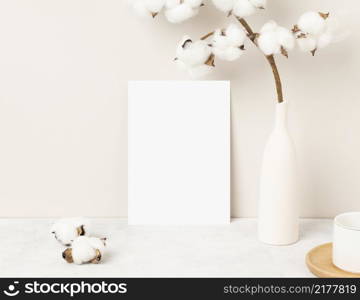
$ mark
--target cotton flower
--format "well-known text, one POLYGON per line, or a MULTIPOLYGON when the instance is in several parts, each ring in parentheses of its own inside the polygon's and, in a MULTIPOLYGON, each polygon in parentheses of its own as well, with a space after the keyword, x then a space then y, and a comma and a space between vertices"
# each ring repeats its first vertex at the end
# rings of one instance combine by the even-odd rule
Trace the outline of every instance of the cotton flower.
POLYGON ((167 0, 165 5, 166 9, 165 11, 165 15, 168 21, 172 23, 180 23, 197 15, 199 11, 200 6, 204 5, 203 4, 203 0, 167 0))
POLYGON ((128 0, 128 1, 138 15, 145 17, 155 17, 163 10, 168 21, 172 23, 179 23, 198 15, 199 9, 203 4, 203 0, 128 0))
POLYGON ((299 29, 307 33, 315 35, 321 34, 324 30, 326 26, 326 22, 325 17, 316 12, 308 12, 306 13, 305 13, 300 17, 297 25, 298 25, 299 29))
POLYGON ((238 26, 239 25, 231 24, 224 30, 219 29, 215 31, 212 42, 212 51, 215 56, 223 60, 232 61, 236 60, 243 54, 244 50, 244 45, 246 37, 246 34, 243 29, 238 26))
POLYGON ((293 36, 291 32, 287 29, 278 25, 275 21, 270 21, 264 25, 260 30, 260 34, 257 41, 259 47, 265 55, 271 55, 281 53, 286 56, 288 56, 288 51, 293 49, 295 41, 293 36))
POLYGON ((211 72, 214 66, 214 58, 212 53, 211 48, 205 41, 201 40, 193 42, 189 36, 184 36, 177 48, 175 61, 177 65, 181 69, 186 70, 192 78, 198 78, 203 76, 211 72))
POLYGON ((90 226, 90 220, 83 218, 70 218, 68 219, 61 219, 54 223, 51 229, 51 232, 55 237, 58 242, 66 246, 70 246, 75 239, 79 236, 88 235, 90 232, 89 228, 90 226))
POLYGON ((71 248, 67 248, 62 254, 63 258, 69 263, 81 264, 88 263, 99 263, 103 256, 105 251, 105 245, 106 238, 99 239, 101 238, 81 236, 76 238, 73 243, 71 248))
POLYGON ((266 6, 266 0, 213 0, 213 2, 216 8, 228 14, 232 14, 240 18, 246 17, 251 15, 255 13, 258 9, 264 9, 266 6))
POLYGON ((314 12, 307 12, 300 17, 298 23, 294 26, 293 31, 297 41, 298 46, 301 50, 307 52, 311 52, 314 56, 317 49, 323 48, 329 45, 334 40, 334 36, 335 26, 334 19, 329 18, 329 14, 314 12))
POLYGON ((166 0, 128 0, 129 4, 133 7, 134 11, 140 16, 145 17, 154 17, 164 8, 166 0))

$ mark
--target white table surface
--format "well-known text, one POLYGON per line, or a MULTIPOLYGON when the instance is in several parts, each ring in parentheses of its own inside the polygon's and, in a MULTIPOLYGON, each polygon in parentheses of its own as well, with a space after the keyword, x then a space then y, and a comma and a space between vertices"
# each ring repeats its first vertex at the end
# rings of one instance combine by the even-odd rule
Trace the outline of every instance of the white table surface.
POLYGON ((288 246, 271 246, 260 243, 256 236, 256 219, 233 219, 230 225, 212 226, 127 226, 127 219, 93 219, 93 226, 97 234, 108 238, 108 249, 101 264, 95 265, 89 264, 80 266, 66 263, 61 256, 64 249, 53 237, 50 233, 50 227, 53 221, 48 219, 0 219, 0 277, 312 277, 305 264, 305 256, 308 250, 320 244, 331 241, 332 233, 332 221, 327 219, 302 219, 301 224, 301 237, 298 243, 288 246))

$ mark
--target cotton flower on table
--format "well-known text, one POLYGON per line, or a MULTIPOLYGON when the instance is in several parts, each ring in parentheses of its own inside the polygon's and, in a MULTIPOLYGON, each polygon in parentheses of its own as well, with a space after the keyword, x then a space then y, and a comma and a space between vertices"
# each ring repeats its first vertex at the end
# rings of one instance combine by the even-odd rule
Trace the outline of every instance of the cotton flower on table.
POLYGON ((232 14, 240 18, 246 17, 251 15, 255 13, 259 9, 264 9, 266 6, 266 0, 213 0, 213 2, 216 8, 228 14, 228 15, 232 14))
POLYGON ((90 233, 90 222, 88 219, 79 217, 80 218, 75 218, 61 219, 54 223, 51 229, 51 233, 55 236, 56 240, 63 245, 70 246, 75 239, 80 236, 87 235, 90 233))
POLYGON ((202 40, 197 41, 193 42, 189 36, 184 36, 177 48, 175 61, 179 68, 187 71, 191 77, 196 78, 201 77, 207 74, 213 70, 214 66, 214 56, 212 52, 211 48, 206 41, 202 40))
POLYGON ((259 47, 266 56, 280 53, 287 57, 288 55, 288 51, 294 48, 295 41, 293 35, 290 30, 280 26, 274 21, 270 21, 264 25, 261 29, 260 34, 257 41, 259 47))
POLYGON ((327 46, 333 41, 334 33, 334 24, 329 17, 329 13, 307 12, 301 16, 296 26, 294 26, 293 31, 297 41, 297 43, 301 50, 307 52, 311 52, 314 56, 317 49, 323 48, 327 46))
POLYGON ((104 255, 106 243, 105 245, 106 238, 99 239, 101 238, 81 236, 76 238, 73 243, 71 248, 67 248, 62 254, 63 258, 69 263, 81 264, 88 263, 99 263, 104 255))
POLYGON ((224 30, 219 29, 215 31, 212 42, 212 51, 215 57, 222 59, 222 60, 233 61, 237 59, 242 55, 244 51, 244 47, 245 39, 247 38, 246 34, 242 28, 235 24, 231 24, 224 30))
POLYGON ((203 4, 203 0, 128 0, 133 7, 135 11, 141 16, 148 17, 156 17, 163 9, 166 18, 169 22, 174 23, 179 23, 187 20, 197 15, 199 11, 199 9, 203 4))

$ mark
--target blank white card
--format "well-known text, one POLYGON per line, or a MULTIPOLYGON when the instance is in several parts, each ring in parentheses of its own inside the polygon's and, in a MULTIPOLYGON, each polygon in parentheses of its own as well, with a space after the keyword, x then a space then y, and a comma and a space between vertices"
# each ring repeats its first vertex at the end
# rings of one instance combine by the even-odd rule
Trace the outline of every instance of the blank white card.
POLYGON ((230 85, 228 81, 133 81, 128 84, 128 210, 129 224, 172 224, 176 225, 187 224, 224 224, 230 222, 230 85))

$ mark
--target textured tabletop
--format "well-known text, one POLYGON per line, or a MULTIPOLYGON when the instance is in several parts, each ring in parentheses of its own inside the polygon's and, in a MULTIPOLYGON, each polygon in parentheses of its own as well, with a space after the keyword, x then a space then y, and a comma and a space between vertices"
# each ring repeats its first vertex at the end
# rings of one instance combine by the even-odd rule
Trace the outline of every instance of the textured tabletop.
POLYGON ((50 233, 50 227, 53 221, 48 219, 0 219, 0 239, 1 243, 0 260, 0 277, 308 277, 313 275, 307 270, 305 263, 305 256, 308 250, 319 244, 331 241, 332 235, 332 221, 327 219, 302 219, 301 224, 301 238, 298 243, 288 246, 271 246, 260 243, 256 237, 256 219, 233 219, 230 225, 212 226, 127 226, 127 219, 93 219, 93 226, 98 236, 106 236, 108 240, 108 250, 102 263, 97 265, 79 265, 68 264, 62 259, 61 254, 64 248, 56 242, 50 233))

